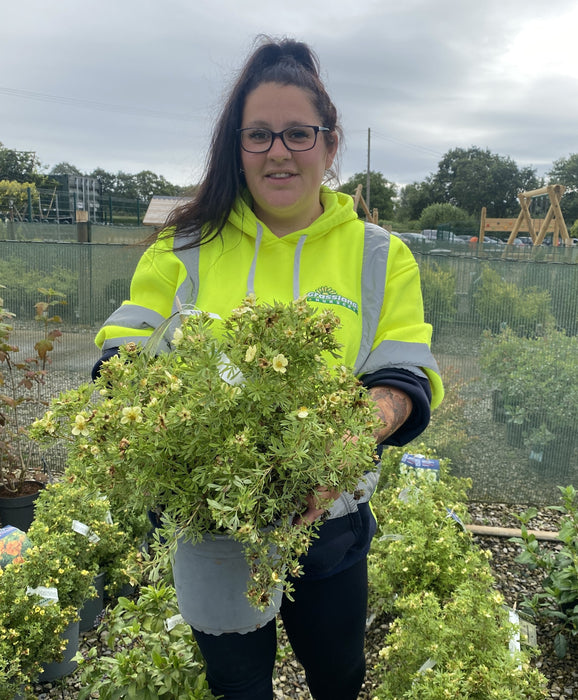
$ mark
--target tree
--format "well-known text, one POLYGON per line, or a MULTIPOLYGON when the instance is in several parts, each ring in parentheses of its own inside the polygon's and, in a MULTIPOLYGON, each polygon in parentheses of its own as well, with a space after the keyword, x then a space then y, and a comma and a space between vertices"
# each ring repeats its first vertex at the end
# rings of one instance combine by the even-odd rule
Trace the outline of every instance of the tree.
POLYGON ((38 206, 39 198, 35 183, 0 180, 0 214, 12 220, 22 220, 26 218, 28 213, 29 194, 32 206, 38 206))
POLYGON ((430 205, 438 201, 434 185, 431 181, 431 175, 421 182, 415 182, 405 186, 401 189, 399 201, 396 206, 395 216, 397 220, 403 221, 418 220, 423 210, 430 205))
POLYGON ((83 176, 83 173, 75 166, 67 162, 61 162, 56 165, 49 171, 49 175, 68 175, 83 176))
MULTIPOLYGON (((373 209, 377 207, 380 219, 390 219, 393 215, 393 200, 396 195, 396 185, 386 180, 380 172, 370 171, 370 208, 373 209)), ((340 189, 343 192, 353 196, 359 184, 362 184, 365 190, 367 179, 367 173, 356 173, 343 184, 340 189)))
POLYGON ((449 203, 462 208, 472 215, 479 215, 482 207, 487 207, 488 216, 499 217, 516 216, 519 212, 519 203, 516 196, 519 192, 534 189, 540 186, 535 170, 528 168, 519 169, 512 159, 494 154, 487 149, 483 150, 477 146, 469 149, 456 148, 447 152, 438 165, 438 170, 432 179, 432 183, 439 197, 438 201, 449 203))
POLYGON ((0 180, 22 182, 35 182, 39 176, 37 169, 39 165, 36 157, 36 153, 31 151, 19 151, 6 148, 0 142, 0 180))
POLYGON ((465 210, 448 203, 435 203, 426 207, 422 212, 419 221, 421 229, 436 229, 440 224, 462 222, 466 221, 470 218, 468 214, 465 210))
POLYGON ((573 222, 578 221, 578 153, 569 155, 567 158, 561 158, 555 161, 552 168, 548 174, 550 184, 561 184, 565 186, 566 190, 561 200, 561 208, 567 225, 572 226, 573 222))

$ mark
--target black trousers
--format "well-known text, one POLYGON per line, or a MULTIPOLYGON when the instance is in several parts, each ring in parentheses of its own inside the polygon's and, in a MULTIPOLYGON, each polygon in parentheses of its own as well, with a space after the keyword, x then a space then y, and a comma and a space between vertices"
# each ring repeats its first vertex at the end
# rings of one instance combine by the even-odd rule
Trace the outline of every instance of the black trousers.
MULTIPOLYGON (((281 615, 289 640, 297 658, 304 667, 309 688, 314 700, 355 700, 358 696, 365 674, 364 640, 367 611, 367 562, 365 558, 353 566, 333 576, 318 580, 295 580, 294 603, 284 597, 281 609, 281 615)), ((218 636, 193 631, 207 665, 207 678, 213 694, 227 700, 273 700, 272 678, 277 646, 275 619, 262 628, 247 634, 225 634, 218 636)))

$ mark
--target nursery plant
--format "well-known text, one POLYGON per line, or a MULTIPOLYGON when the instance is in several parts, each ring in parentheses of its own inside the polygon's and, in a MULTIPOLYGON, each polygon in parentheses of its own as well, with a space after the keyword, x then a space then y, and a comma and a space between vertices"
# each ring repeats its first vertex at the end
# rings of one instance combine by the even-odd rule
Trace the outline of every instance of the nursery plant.
POLYGON ((305 509, 308 496, 320 485, 341 491, 355 492, 365 471, 375 469, 375 442, 372 435, 376 422, 373 403, 351 371, 339 363, 339 347, 334 333, 339 321, 331 311, 317 311, 302 299, 286 304, 264 305, 248 297, 228 318, 220 322, 206 313, 180 313, 175 319, 177 327, 166 338, 169 350, 155 355, 151 340, 144 351, 130 342, 104 365, 96 385, 101 398, 93 399, 94 385, 85 385, 61 395, 33 428, 35 437, 69 439, 69 462, 76 470, 84 470, 113 503, 121 496, 137 511, 155 508, 162 512, 163 535, 172 545, 180 538, 197 541, 208 533, 226 534, 243 544, 252 575, 247 595, 253 606, 267 608, 272 592, 283 587, 290 593, 287 574, 300 575, 299 558, 312 542, 316 526, 294 525, 294 517, 305 509))
POLYGON ((549 291, 538 287, 523 287, 501 276, 498 270, 486 265, 482 270, 480 278, 473 284, 473 306, 480 321, 484 328, 496 332, 505 326, 510 327, 518 335, 532 337, 545 328, 554 326, 554 318, 551 308, 551 296, 549 291))
POLYGON ((51 361, 50 354, 54 348, 54 343, 63 334, 57 327, 61 320, 59 316, 52 313, 54 305, 65 304, 64 296, 52 289, 39 288, 42 299, 35 304, 35 319, 42 329, 42 337, 34 344, 34 354, 28 357, 12 342, 14 314, 7 310, 0 297, 0 497, 15 497, 39 488, 38 483, 44 480, 43 468, 36 445, 29 437, 27 427, 32 420, 45 412, 48 400, 45 394, 47 372, 51 361))
POLYGON ((487 588, 486 578, 473 577, 462 582, 448 599, 442 600, 431 591, 423 590, 400 598, 396 604, 397 617, 384 641, 380 654, 379 672, 383 682, 373 695, 375 700, 396 700, 401 697, 410 700, 442 700, 446 698, 469 698, 473 700, 520 700, 536 700, 547 697, 546 680, 539 671, 530 667, 528 652, 509 648, 517 629, 510 622, 500 594, 487 588))
POLYGON ((113 592, 118 591, 125 583, 137 582, 139 573, 138 556, 138 546, 140 542, 132 541, 119 522, 113 516, 108 498, 74 475, 65 473, 59 481, 47 485, 38 498, 35 505, 35 518, 27 534, 33 545, 47 543, 58 535, 62 537, 61 542, 66 542, 66 553, 75 563, 77 569, 93 569, 106 574, 106 587, 113 592))
POLYGON ((96 688, 100 700, 120 700, 124 698, 138 698, 142 700, 159 700, 163 698, 178 700, 208 700, 214 697, 208 688, 204 671, 204 663, 190 628, 179 615, 174 587, 165 584, 143 586, 137 600, 120 597, 116 606, 108 612, 101 628, 107 630, 110 655, 99 656, 98 649, 94 647, 84 654, 78 652, 76 659, 79 665, 82 687, 79 693, 79 700, 89 699, 96 688))
POLYGON ((547 549, 528 529, 528 525, 537 514, 537 510, 533 507, 518 516, 521 523, 521 537, 510 540, 521 546, 521 551, 516 560, 532 569, 538 569, 543 572, 542 591, 525 601, 525 608, 538 617, 549 618, 554 621, 557 632, 555 639, 556 654, 561 657, 565 656, 572 639, 578 635, 578 494, 572 485, 560 488, 562 505, 550 507, 562 514, 560 522, 559 538, 562 543, 561 547, 554 549, 547 549))
MULTIPOLYGON (((43 598, 42 589, 39 590, 30 576, 30 567, 21 562, 10 564, 0 571, 0 700, 10 700, 28 684, 34 681, 42 669, 44 663, 57 659, 61 655, 64 645, 61 634, 68 624, 76 618, 77 612, 76 606, 67 604, 65 600, 52 600, 43 598)), ((42 571, 55 553, 44 551, 44 556, 35 557, 36 564, 42 571)), ((66 570, 62 569, 60 575, 69 575, 66 570)), ((43 579, 48 586, 48 578, 43 579)))
POLYGON ((471 536, 463 526, 467 513, 464 503, 467 481, 450 477, 445 468, 439 481, 410 468, 406 473, 399 473, 390 479, 387 487, 377 493, 371 501, 379 526, 369 555, 371 607, 373 611, 393 612, 397 597, 424 590, 432 591, 441 599, 447 598, 465 580, 482 575, 487 562, 482 552, 472 547, 471 536))

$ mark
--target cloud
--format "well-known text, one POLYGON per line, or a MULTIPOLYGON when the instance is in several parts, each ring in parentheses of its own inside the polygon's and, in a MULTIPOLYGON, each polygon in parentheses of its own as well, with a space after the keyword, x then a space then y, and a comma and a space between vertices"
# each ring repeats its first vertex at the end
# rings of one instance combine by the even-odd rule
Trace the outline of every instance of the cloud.
POLYGON ((406 0, 402 3, 385 0, 336 0, 331 4, 297 0, 291 3, 223 0, 102 0, 96 7, 65 0, 53 6, 39 0, 11 4, 0 12, 0 61, 11 68, 0 77, 0 140, 7 147, 35 151, 47 166, 65 160, 88 172, 98 167, 111 171, 152 170, 180 184, 196 181, 201 174, 212 125, 232 79, 259 33, 296 36, 310 43, 318 53, 328 86, 341 115, 346 136, 342 167, 343 178, 365 169, 367 162, 367 130, 371 128, 371 167, 398 184, 419 181, 436 170, 438 161, 450 148, 478 145, 545 172, 554 160, 576 151, 575 125, 578 121, 578 50, 573 38, 578 12, 573 0, 545 4, 540 0, 492 0, 474 4, 451 0, 406 0))

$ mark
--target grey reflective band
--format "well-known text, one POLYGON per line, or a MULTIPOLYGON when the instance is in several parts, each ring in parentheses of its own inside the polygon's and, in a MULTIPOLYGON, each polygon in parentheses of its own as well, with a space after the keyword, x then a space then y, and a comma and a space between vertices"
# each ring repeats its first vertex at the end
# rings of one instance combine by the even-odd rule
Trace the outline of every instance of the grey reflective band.
POLYGON ((301 257, 301 252, 307 238, 307 234, 305 234, 299 238, 294 255, 293 276, 293 299, 295 300, 299 298, 300 294, 300 286, 299 277, 301 257))
POLYGON ((399 341, 383 341, 369 355, 356 373, 360 375, 372 373, 380 369, 391 367, 406 369, 419 376, 425 376, 418 367, 430 369, 439 374, 439 368, 427 344, 422 343, 399 341))
POLYGON ((140 329, 145 330, 154 329, 166 319, 159 313, 146 307, 129 303, 123 305, 113 312, 104 323, 103 326, 112 325, 119 326, 137 330, 140 329))
MULTIPOLYGON (((200 285, 199 278, 199 268, 200 246, 195 246, 194 248, 190 248, 183 250, 172 250, 182 263, 187 273, 187 277, 177 290, 176 295, 182 305, 189 304, 192 306, 196 305, 200 285)), ((173 303, 173 312, 178 311, 176 300, 173 303)))
POLYGON ((263 234, 263 228, 260 222, 257 222, 257 229, 255 243, 255 250, 253 258, 248 275, 247 282, 247 296, 255 294, 254 288, 255 282, 255 274, 256 270, 257 258, 263 234))
POLYGON ((328 513, 327 519, 332 519, 344 516, 357 511, 359 504, 368 502, 375 491, 379 481, 381 466, 377 465, 375 471, 368 472, 359 480, 356 491, 361 492, 360 498, 356 498, 353 494, 346 492, 341 493, 339 497, 333 504, 328 513))
POLYGON ((376 336, 383 303, 389 248, 389 237, 381 227, 365 222, 365 231, 361 281, 362 336, 358 353, 354 366, 354 373, 359 376, 370 354, 373 341, 376 336))

